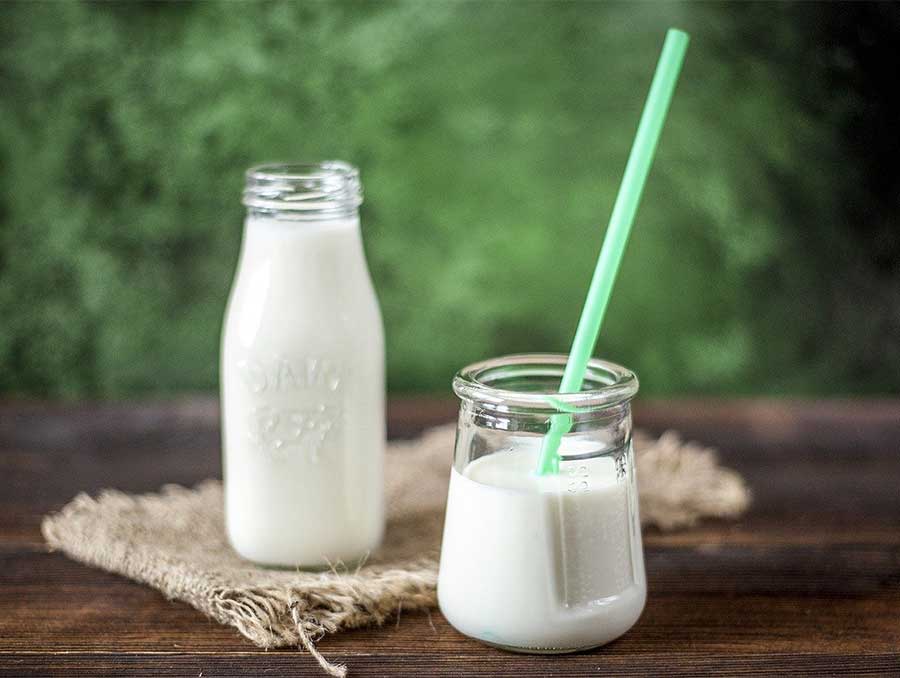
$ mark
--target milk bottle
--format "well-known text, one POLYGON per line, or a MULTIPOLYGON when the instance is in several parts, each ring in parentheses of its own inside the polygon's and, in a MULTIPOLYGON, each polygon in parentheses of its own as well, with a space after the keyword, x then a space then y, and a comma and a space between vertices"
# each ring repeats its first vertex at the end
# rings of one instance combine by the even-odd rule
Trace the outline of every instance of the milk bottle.
POLYGON ((441 612, 458 631, 503 648, 528 652, 565 652, 602 645, 625 633, 638 620, 647 597, 631 443, 630 399, 638 388, 634 375, 621 367, 595 359, 589 364, 585 393, 561 395, 553 393, 565 366, 566 356, 526 355, 495 359, 464 369, 453 383, 462 400, 456 449, 450 483, 439 573, 438 595, 441 612), (573 432, 562 439, 559 474, 536 476, 540 446, 551 416, 558 411, 573 412, 573 432))
POLYGON ((319 164, 259 166, 248 171, 244 202, 248 209, 238 267, 225 316, 221 349, 221 387, 226 531, 233 548, 245 558, 264 565, 314 567, 358 560, 377 546, 383 533, 384 377, 384 345, 382 319, 363 253, 358 212, 361 192, 357 169, 344 163, 328 162, 319 164))

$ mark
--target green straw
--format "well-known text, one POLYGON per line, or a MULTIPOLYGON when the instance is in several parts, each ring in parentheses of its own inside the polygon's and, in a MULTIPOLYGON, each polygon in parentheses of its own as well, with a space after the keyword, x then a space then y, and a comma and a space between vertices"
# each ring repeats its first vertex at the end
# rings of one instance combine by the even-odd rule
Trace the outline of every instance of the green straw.
MULTIPOLYGON (((586 299, 560 386, 559 393, 576 393, 581 390, 587 365, 591 357, 641 196, 689 42, 689 37, 685 32, 669 28, 644 108, 586 299)), ((572 428, 572 414, 552 415, 549 430, 544 438, 537 470, 538 475, 557 473, 559 465, 558 449, 563 436, 572 428)))

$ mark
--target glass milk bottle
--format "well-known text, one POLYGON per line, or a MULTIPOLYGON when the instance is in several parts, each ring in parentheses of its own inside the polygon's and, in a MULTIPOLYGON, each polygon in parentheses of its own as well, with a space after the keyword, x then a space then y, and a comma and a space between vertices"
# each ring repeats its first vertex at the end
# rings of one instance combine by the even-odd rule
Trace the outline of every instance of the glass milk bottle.
POLYGON ((226 534, 235 550, 245 558, 264 565, 314 567, 358 560, 379 544, 384 528, 383 463, 385 439, 383 322, 364 256, 358 211, 362 200, 358 169, 341 161, 316 164, 271 164, 249 169, 243 199, 247 211, 240 258, 225 317, 221 349, 221 386, 226 534))
POLYGON ((630 401, 639 388, 635 374, 619 366, 596 359, 589 363, 582 393, 556 394, 567 361, 565 355, 520 355, 494 359, 467 367, 454 378, 454 389, 461 401, 442 546, 438 585, 439 608, 458 631, 503 649, 539 653, 568 652, 602 645, 625 633, 639 618, 647 596, 631 439, 630 401), (559 473, 546 476, 535 475, 543 437, 548 429, 551 416, 562 412, 572 417, 572 428, 561 441, 559 473))

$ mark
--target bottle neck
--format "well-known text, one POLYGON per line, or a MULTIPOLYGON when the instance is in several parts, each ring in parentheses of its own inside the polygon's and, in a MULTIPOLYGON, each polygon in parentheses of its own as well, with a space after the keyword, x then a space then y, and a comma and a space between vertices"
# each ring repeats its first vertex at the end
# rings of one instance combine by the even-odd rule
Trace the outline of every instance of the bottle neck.
POLYGON ((366 270, 359 225, 358 208, 362 200, 358 169, 339 160, 320 163, 259 165, 247 171, 243 201, 248 210, 243 239, 241 262, 249 270, 270 270, 278 279, 319 286, 342 274, 352 281, 358 273, 366 270))
POLYGON ((333 290, 353 288, 363 283, 370 284, 361 237, 358 216, 298 221, 251 213, 246 218, 239 266, 242 275, 255 279, 267 279, 274 285, 286 285, 305 294, 317 290, 333 290))
POLYGON ((245 219, 242 249, 244 256, 261 257, 275 257, 293 262, 297 265, 315 268, 333 266, 337 263, 362 255, 362 243, 359 218, 355 214, 345 217, 330 217, 322 219, 286 220, 270 214, 250 211, 245 219))

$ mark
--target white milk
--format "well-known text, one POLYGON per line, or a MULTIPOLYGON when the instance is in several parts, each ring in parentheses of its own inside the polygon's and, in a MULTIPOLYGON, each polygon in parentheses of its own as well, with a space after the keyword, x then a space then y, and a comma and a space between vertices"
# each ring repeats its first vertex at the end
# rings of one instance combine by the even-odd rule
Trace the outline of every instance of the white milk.
POLYGON ((461 474, 454 469, 451 476, 439 574, 438 595, 441 611, 452 625, 465 634, 506 648, 536 651, 558 651, 587 648, 605 644, 626 632, 640 616, 647 594, 637 510, 627 477, 618 478, 614 458, 602 457, 566 463, 560 475, 540 478, 532 474, 538 459, 540 439, 523 439, 521 446, 482 457, 469 464, 461 474))
POLYGON ((231 545, 244 557, 262 564, 289 566, 319 566, 358 559, 377 546, 383 533, 384 357, 382 321, 362 249, 358 217, 297 220, 249 217, 246 222, 238 273, 230 297, 222 341, 221 376, 226 528, 231 545))

